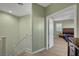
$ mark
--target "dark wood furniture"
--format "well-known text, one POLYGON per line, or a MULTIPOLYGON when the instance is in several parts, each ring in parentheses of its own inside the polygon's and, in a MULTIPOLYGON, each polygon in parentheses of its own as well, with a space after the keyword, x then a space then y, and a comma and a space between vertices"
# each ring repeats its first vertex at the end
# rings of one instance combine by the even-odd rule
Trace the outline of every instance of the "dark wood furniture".
POLYGON ((59 37, 60 37, 64 38, 64 34, 68 35, 67 34, 71 37, 74 37, 74 28, 63 28, 63 32, 61 33, 59 33, 59 37))
POLYGON ((68 41, 68 56, 79 56, 79 38, 74 38, 70 37, 68 41))

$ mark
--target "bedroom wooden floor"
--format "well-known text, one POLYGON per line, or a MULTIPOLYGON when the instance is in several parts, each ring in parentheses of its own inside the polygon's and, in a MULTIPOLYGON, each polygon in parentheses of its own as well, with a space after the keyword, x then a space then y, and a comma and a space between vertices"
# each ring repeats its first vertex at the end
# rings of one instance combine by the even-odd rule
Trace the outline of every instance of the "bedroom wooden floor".
POLYGON ((49 49, 50 50, 44 50, 38 53, 31 55, 33 54, 26 53, 22 56, 67 56, 67 43, 64 39, 60 38, 57 39, 55 39, 55 45, 54 43, 55 46, 54 47, 49 49))

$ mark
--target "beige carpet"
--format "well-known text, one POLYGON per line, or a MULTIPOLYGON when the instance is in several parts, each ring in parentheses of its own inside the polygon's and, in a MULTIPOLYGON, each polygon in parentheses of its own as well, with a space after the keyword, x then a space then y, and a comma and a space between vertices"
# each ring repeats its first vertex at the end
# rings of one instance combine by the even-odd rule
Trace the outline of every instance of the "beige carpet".
POLYGON ((44 50, 35 54, 33 54, 25 53, 24 56, 67 56, 67 43, 64 39, 60 38, 56 39, 55 38, 54 47, 48 50, 44 50))

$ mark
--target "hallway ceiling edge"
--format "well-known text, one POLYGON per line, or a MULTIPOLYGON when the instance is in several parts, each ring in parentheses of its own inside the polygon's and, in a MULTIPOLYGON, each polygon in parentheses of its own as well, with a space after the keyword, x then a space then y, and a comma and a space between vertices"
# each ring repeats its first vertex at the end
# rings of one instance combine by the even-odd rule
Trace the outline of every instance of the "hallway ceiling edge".
POLYGON ((3 11, 9 13, 13 15, 18 16, 30 15, 31 13, 31 12, 32 6, 31 8, 32 4, 30 3, 22 3, 24 4, 18 3, 0 3, 0 11, 3 11))

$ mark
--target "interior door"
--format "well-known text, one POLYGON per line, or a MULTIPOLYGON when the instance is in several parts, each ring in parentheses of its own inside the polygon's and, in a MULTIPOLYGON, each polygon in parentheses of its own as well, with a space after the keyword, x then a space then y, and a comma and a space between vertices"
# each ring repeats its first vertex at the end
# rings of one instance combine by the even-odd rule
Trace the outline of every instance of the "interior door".
POLYGON ((48 48, 52 48, 54 44, 54 37, 53 32, 54 34, 53 30, 54 32, 54 24, 52 19, 49 19, 48 22, 48 48))

